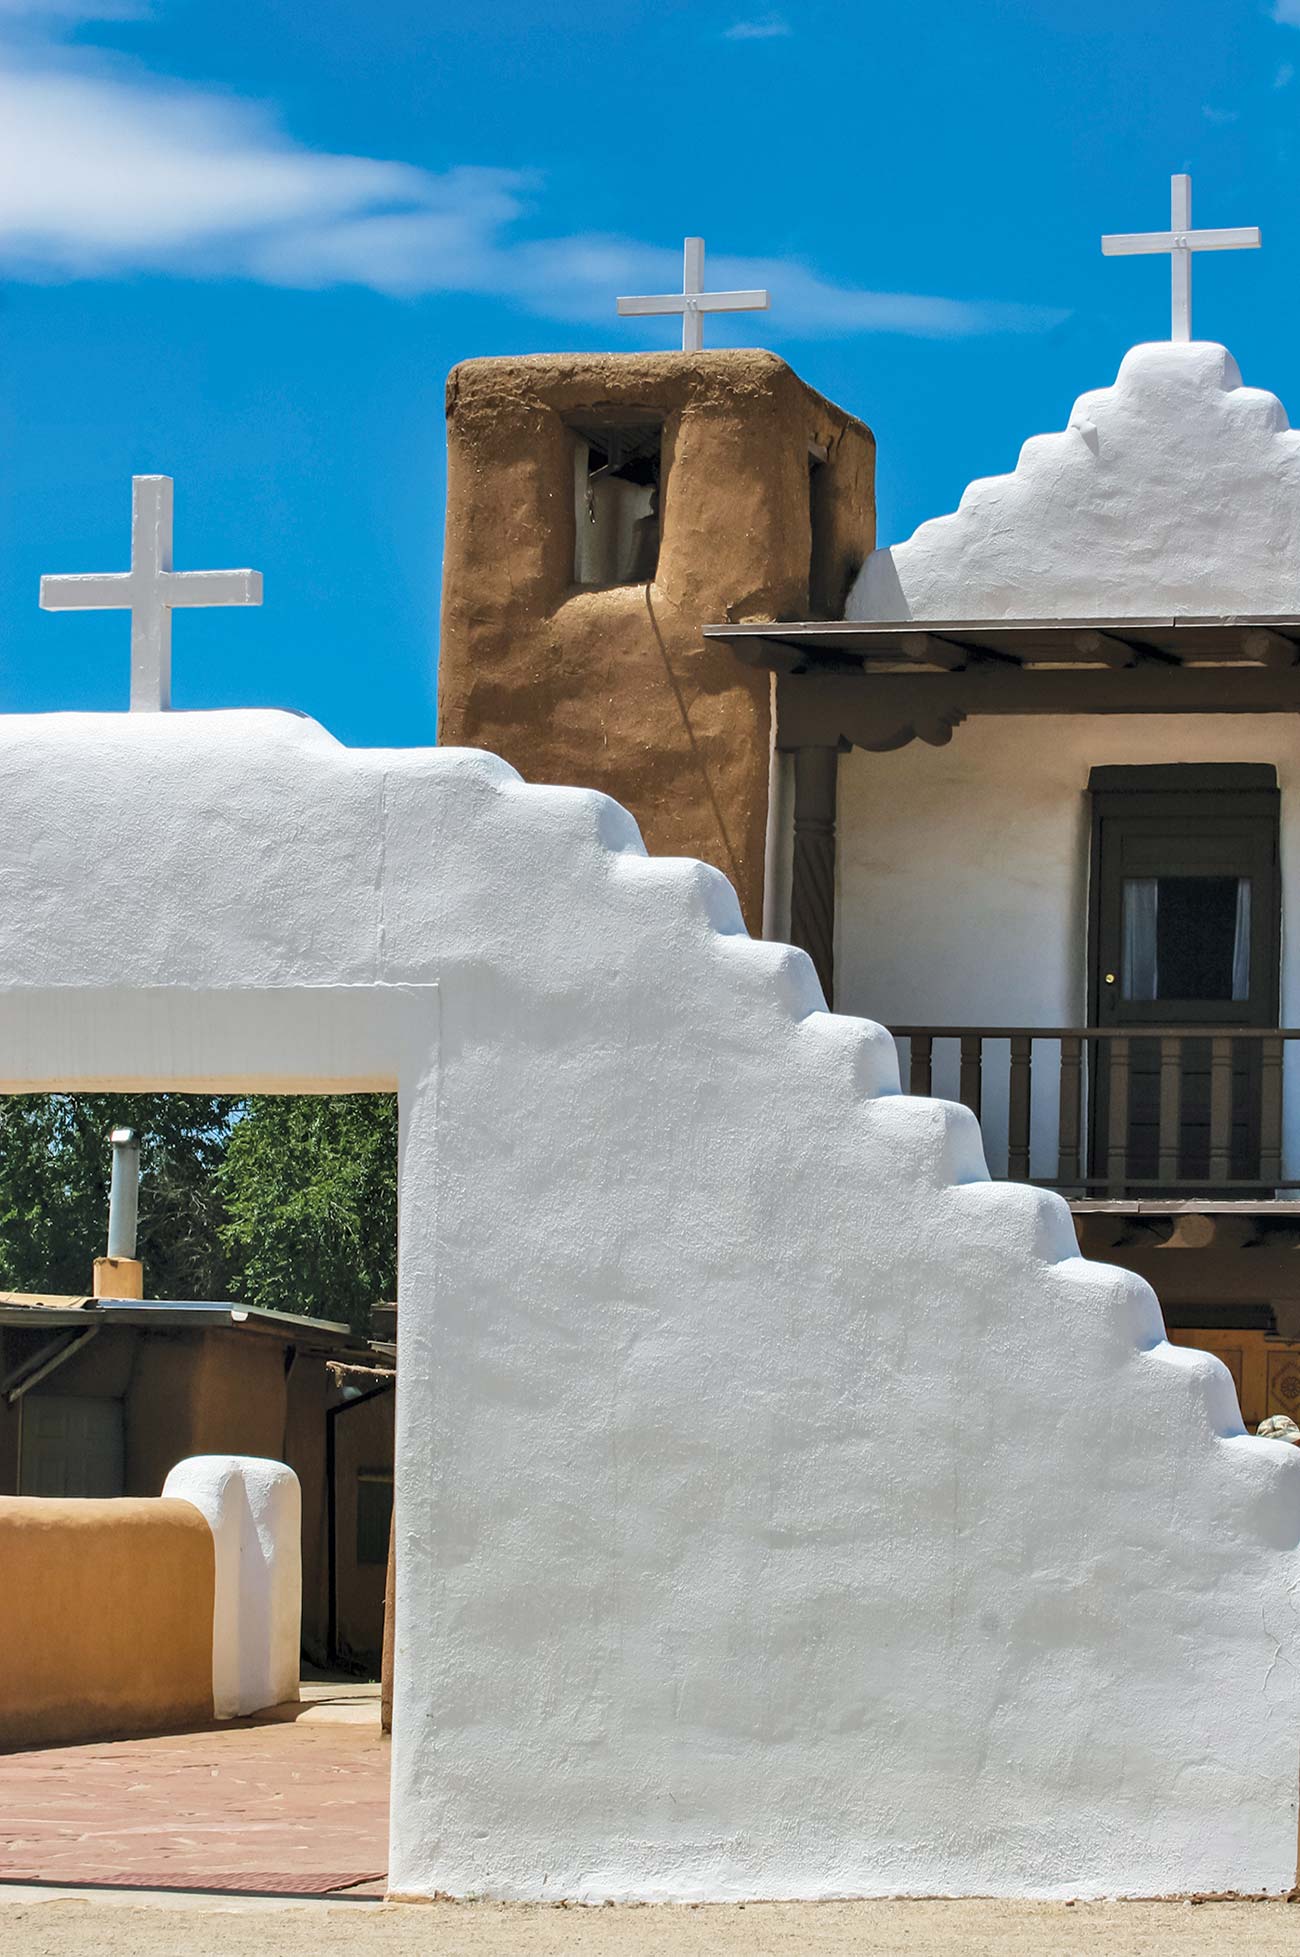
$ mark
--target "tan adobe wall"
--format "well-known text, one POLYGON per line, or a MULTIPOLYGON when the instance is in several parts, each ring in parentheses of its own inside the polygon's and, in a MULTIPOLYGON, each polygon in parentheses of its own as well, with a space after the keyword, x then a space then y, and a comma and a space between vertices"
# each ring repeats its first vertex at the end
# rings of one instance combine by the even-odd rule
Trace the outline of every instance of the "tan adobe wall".
POLYGON ((212 1717, 214 1570, 213 1534, 203 1516, 187 1502, 150 1500, 44 1500, 0 1496, 0 1649, 5 1655, 0 1694, 0 1749, 71 1743, 205 1722, 212 1717))
POLYGON ((358 1475, 367 1469, 390 1475, 393 1468, 395 1392, 377 1392, 344 1408, 334 1421, 336 1501, 335 1514, 336 1562, 336 1628, 338 1653, 379 1670, 384 1638, 387 1559, 363 1565, 357 1557, 358 1475))
POLYGON ((128 1484, 135 1493, 157 1495, 175 1463, 191 1455, 229 1453, 279 1459, 285 1446, 286 1402, 284 1342, 231 1331, 210 1330, 200 1333, 153 1335, 141 1341, 128 1396, 128 1484))
MULTIPOLYGON (((24 1404, 32 1408, 45 1393, 122 1398, 125 1403, 125 1494, 158 1497, 168 1474, 179 1461, 200 1453, 249 1455, 285 1461, 297 1473, 301 1485, 303 1582, 302 1628, 305 1653, 315 1664, 328 1664, 328 1578, 326 1458, 326 1412, 340 1397, 324 1356, 298 1347, 286 1368, 286 1339, 224 1330, 138 1330, 106 1325, 95 1339, 34 1389, 24 1404)), ((18 1489, 19 1409, 0 1398, 0 1495, 18 1489)), ((0 1330, 0 1373, 12 1362, 13 1350, 0 1330)))
POLYGON ((778 357, 756 350, 693 354, 553 356, 469 361, 448 379, 448 501, 439 684, 439 741, 501 753, 531 781, 592 786, 611 794, 635 814, 650 852, 703 858, 733 880, 752 932, 761 928, 769 770, 770 677, 700 637, 705 622, 838 616, 858 566, 874 542, 874 442, 867 428, 806 387, 778 357), (654 583, 591 589, 575 585, 574 424, 615 426, 662 421, 661 544, 654 583), (810 486, 810 450, 821 459, 810 486))

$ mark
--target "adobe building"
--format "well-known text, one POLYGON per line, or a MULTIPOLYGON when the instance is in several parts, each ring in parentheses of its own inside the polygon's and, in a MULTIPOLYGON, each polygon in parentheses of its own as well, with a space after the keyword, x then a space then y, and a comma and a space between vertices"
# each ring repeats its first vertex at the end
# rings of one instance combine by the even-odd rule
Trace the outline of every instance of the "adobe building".
POLYGON ((302 1489, 303 1643, 307 1658, 319 1665, 341 1662, 377 1671, 383 1642, 384 1588, 392 1504, 394 1348, 366 1340, 341 1324, 234 1304, 0 1294, 0 1495, 110 1498, 157 1497, 176 1462, 193 1456, 234 1454, 283 1461, 296 1472, 302 1489))
POLYGON ((1216 1351, 1232 1371, 1247 1421, 1300 1412, 1300 711, 1300 443, 1276 397, 1246 387, 1224 347, 1173 340, 1132 349, 1114 385, 1083 395, 1063 432, 1030 439, 1013 474, 970 485, 959 508, 893 548, 875 549, 872 435, 761 351, 470 361, 448 385, 449 491, 439 738, 501 752, 530 779, 596 785, 633 810, 651 851, 701 856, 732 878, 751 930, 807 950, 829 1003, 889 1025, 913 1090, 962 1100, 979 1115, 992 1174, 1056 1188, 1070 1201, 1085 1254, 1142 1272, 1159 1294, 1172 1338, 1216 1351))
POLYGON ((762 931, 772 726, 772 676, 702 635, 709 623, 837 617, 874 538, 874 441, 865 426, 804 385, 783 361, 761 350, 472 360, 454 369, 447 387, 448 507, 439 685, 439 742, 499 752, 533 782, 594 785, 633 810, 652 853, 703 858, 730 877, 754 935, 762 931))

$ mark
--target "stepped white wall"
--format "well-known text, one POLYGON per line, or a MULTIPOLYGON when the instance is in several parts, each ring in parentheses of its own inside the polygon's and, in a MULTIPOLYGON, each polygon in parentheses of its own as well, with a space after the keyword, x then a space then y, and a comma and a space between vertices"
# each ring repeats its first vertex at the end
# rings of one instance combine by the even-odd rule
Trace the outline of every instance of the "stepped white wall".
POLYGON ((470 752, 349 752, 293 717, 246 714, 0 719, 0 1086, 139 1081, 330 1085, 398 1080, 404 1109, 398 1473, 399 1576, 392 1883, 401 1892, 600 1898, 983 1892, 1045 1895, 1288 1888, 1296 1867, 1298 1456, 1243 1434, 1227 1373, 1213 1358, 1167 1345, 1152 1294, 1135 1278, 1079 1260, 1065 1207, 1050 1195, 989 1183, 969 1115, 899 1096, 892 1044, 876 1026, 826 1014, 804 957, 745 937, 730 887, 700 865, 646 858, 629 816, 594 793, 525 787, 504 764, 470 752))
POLYGON ((1114 385, 1081 395, 1064 430, 1028 439, 1012 473, 970 483, 956 512, 923 523, 909 540, 869 555, 845 607, 849 619, 945 621, 1066 617, 1153 618, 1172 615, 1300 615, 1300 439, 1275 396, 1243 385, 1233 357, 1220 344, 1194 342, 1141 344, 1126 354, 1114 385))

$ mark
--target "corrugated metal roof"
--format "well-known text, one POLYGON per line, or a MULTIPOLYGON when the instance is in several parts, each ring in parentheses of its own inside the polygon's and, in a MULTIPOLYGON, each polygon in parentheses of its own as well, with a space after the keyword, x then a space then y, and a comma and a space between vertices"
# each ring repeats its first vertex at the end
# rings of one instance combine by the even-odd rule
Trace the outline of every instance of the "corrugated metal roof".
POLYGON ((0 1306, 12 1305, 30 1308, 64 1310, 84 1308, 93 1304, 94 1300, 89 1297, 48 1293, 0 1292, 0 1306))
POLYGON ((328 1350, 367 1354, 376 1351, 371 1342, 342 1323, 220 1301, 123 1300, 64 1297, 54 1294, 0 1293, 0 1325, 29 1328, 84 1324, 90 1319, 143 1329, 236 1329, 282 1338, 286 1342, 328 1350))

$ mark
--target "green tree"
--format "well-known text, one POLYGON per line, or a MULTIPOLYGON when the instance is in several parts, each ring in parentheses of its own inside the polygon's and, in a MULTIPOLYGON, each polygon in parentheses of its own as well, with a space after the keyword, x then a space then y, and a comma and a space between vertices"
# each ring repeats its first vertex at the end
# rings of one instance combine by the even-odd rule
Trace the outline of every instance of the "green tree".
POLYGON ((145 1263, 149 1293, 156 1298, 219 1299, 230 1295, 232 1273, 221 1235, 224 1211, 218 1174, 237 1102, 231 1098, 176 1095, 57 1095, 0 1096, 0 1289, 87 1294, 91 1289, 93 1260, 105 1249, 111 1157, 109 1134, 114 1125, 133 1126, 141 1141, 139 1253, 145 1263))
POLYGON ((251 1305, 340 1319, 364 1331, 371 1304, 395 1296, 397 1221, 397 1104, 390 1094, 316 1097, 272 1096, 248 1100, 231 1126, 217 1180, 226 1216, 219 1233, 235 1277, 236 1295, 251 1305))

